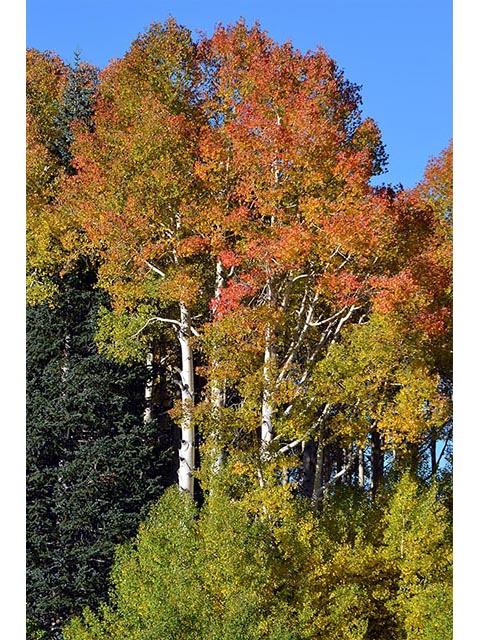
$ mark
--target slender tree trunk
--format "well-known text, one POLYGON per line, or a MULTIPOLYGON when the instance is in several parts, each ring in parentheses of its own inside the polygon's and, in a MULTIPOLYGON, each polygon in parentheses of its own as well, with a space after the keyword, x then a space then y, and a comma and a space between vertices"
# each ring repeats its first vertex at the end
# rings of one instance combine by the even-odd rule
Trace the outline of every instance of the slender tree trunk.
POLYGON ((434 433, 432 433, 431 436, 430 448, 431 468, 431 478, 435 478, 437 471, 437 460, 436 449, 437 441, 434 433))
MULTIPOLYGON (((213 411, 214 422, 219 417, 219 413, 225 406, 225 391, 224 384, 218 378, 215 373, 217 365, 214 352, 212 364, 213 375, 211 395, 211 400, 213 411)), ((214 443, 213 460, 213 472, 216 473, 220 470, 224 463, 226 455, 225 450, 222 446, 220 435, 216 430, 213 434, 214 443)), ((225 283, 224 271, 221 260, 217 259, 216 268, 215 295, 215 300, 219 300, 223 288, 225 283)))
POLYGON ((194 379, 193 356, 191 344, 191 319, 189 311, 184 304, 180 302, 180 320, 179 338, 181 349, 182 366, 181 375, 181 394, 183 414, 181 424, 182 438, 179 456, 179 468, 178 472, 179 488, 193 496, 194 484, 193 472, 195 463, 194 430, 192 422, 194 399, 194 379))
POLYGON ((144 420, 144 424, 148 424, 152 419, 153 391, 153 348, 148 353, 146 358, 147 376, 147 380, 145 386, 145 401, 144 420))
POLYGON ((272 331, 271 326, 267 326, 265 334, 265 347, 263 373, 263 387, 262 402, 261 423, 260 458, 259 477, 260 487, 264 487, 263 467, 263 463, 268 460, 270 453, 269 449, 274 435, 273 423, 274 415, 274 411, 272 393, 272 366, 274 365, 276 356, 272 340, 272 331))
POLYGON ((273 421, 274 411, 272 402, 271 377, 271 368, 274 362, 275 356, 271 336, 271 326, 266 328, 265 343, 265 349, 263 375, 264 387, 262 401, 262 412, 261 441, 262 453, 265 453, 269 445, 273 438, 273 421))
MULTIPOLYGON (((217 430, 213 434, 214 443, 213 460, 213 467, 212 469, 213 473, 217 473, 223 467, 226 457, 226 449, 222 446, 221 437, 217 430)), ((214 380, 212 388, 212 397, 213 415, 214 421, 219 419, 220 410, 225 407, 225 390, 220 384, 218 380, 214 380)))
POLYGON ((346 457, 345 459, 345 463, 348 467, 348 471, 345 475, 345 482, 351 486, 353 486, 355 481, 356 472, 355 471, 355 467, 354 463, 356 459, 356 451, 355 446, 356 445, 352 444, 347 451, 346 457))
POLYGON ((320 433, 317 450, 314 479, 312 498, 312 505, 315 510, 318 509, 322 495, 323 474, 324 454, 324 450, 325 446, 323 440, 323 429, 320 433))
POLYGON ((359 487, 363 489, 365 484, 364 473, 364 453, 362 448, 358 448, 358 483, 359 487))
POLYGON ((383 478, 384 455, 383 455, 381 443, 381 437, 376 427, 372 432, 372 486, 371 484, 372 495, 375 496, 383 478))
POLYGON ((410 473, 415 476, 418 474, 420 463, 420 458, 419 445, 416 443, 410 443, 407 445, 408 459, 410 469, 410 473))
MULTIPOLYGON (((272 397, 272 365, 274 365, 276 356, 272 327, 268 323, 265 333, 265 345, 263 375, 263 384, 262 407, 260 456, 260 468, 259 473, 260 485, 263 486, 263 478, 262 467, 263 463, 268 457, 270 444, 273 439, 273 427, 274 411, 272 397)), ((279 170, 278 159, 276 159, 273 164, 274 184, 277 185, 279 180, 279 170)), ((272 304, 272 284, 269 277, 266 284, 267 286, 267 300, 268 304, 272 304)), ((272 228, 275 226, 275 215, 271 214, 270 224, 272 228)), ((277 113, 277 126, 281 125, 281 117, 277 113)))
POLYGON ((308 440, 303 443, 302 448, 302 467, 301 490, 303 497, 311 498, 313 494, 313 488, 315 475, 316 459, 316 446, 314 440, 308 440))
MULTIPOLYGON (((337 472, 346 467, 347 463, 347 449, 343 448, 339 448, 337 456, 337 472)), ((345 472, 338 480, 337 484, 342 484, 346 483, 347 479, 347 475, 345 472)))

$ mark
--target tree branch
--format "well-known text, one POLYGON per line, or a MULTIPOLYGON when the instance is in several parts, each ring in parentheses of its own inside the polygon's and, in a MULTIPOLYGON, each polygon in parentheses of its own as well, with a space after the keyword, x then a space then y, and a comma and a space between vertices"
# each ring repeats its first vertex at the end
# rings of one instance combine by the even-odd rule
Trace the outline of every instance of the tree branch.
POLYGON ((347 464, 343 466, 341 470, 334 475, 329 481, 324 484, 321 491, 325 494, 327 488, 346 473, 351 467, 355 459, 354 455, 350 454, 347 464))
POLYGON ((281 308, 285 310, 288 302, 292 285, 297 281, 304 278, 308 278, 311 274, 301 274, 288 281, 288 283, 286 284, 284 296, 281 304, 281 308))
POLYGON ((328 411, 330 404, 326 403, 323 409, 321 414, 312 426, 307 431, 303 436, 304 437, 299 438, 292 442, 285 445, 278 450, 278 453, 281 454, 286 453, 288 450, 293 448, 302 442, 304 442, 307 438, 311 434, 320 426, 324 419, 328 411))
POLYGON ((440 463, 440 462, 443 457, 449 442, 450 442, 452 433, 452 432, 451 428, 447 434, 444 445, 440 454, 438 458, 435 463, 437 469, 440 463))
MULTIPOLYGON (((160 322, 173 324, 180 328, 182 324, 178 320, 174 319, 159 317, 153 317, 148 319, 142 327, 134 334, 128 337, 132 339, 136 337, 149 325, 154 322, 160 322)), ((195 337, 199 337, 200 334, 198 332, 192 325, 190 329, 192 333, 195 337)))
POLYGON ((148 261, 144 259, 143 258, 143 262, 153 271, 158 274, 163 278, 165 278, 166 277, 164 272, 162 272, 159 268, 152 264, 148 261))
POLYGON ((340 316, 347 308, 347 306, 344 306, 341 310, 336 313, 328 318, 314 322, 309 322, 309 326, 315 327, 323 325, 328 323, 334 320, 340 316))

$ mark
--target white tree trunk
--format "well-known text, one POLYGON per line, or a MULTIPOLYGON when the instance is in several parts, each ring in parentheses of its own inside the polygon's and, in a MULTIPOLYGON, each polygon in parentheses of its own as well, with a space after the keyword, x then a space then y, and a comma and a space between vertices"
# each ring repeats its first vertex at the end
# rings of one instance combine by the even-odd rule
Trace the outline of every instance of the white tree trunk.
POLYGON ((318 509, 322 495, 322 474, 324 453, 323 430, 322 430, 319 438, 317 452, 315 468, 314 483, 312 495, 312 505, 314 509, 318 509))
MULTIPOLYGON (((215 409, 222 409, 225 405, 225 395, 224 386, 214 373, 212 384, 212 404, 215 409)), ((221 292, 225 284, 224 272, 221 260, 217 260, 216 269, 215 292, 215 300, 219 301, 221 294, 221 292)), ((214 355, 212 364, 212 368, 214 372, 218 366, 214 355)))
POLYGON ((181 396, 183 413, 181 422, 182 440, 179 455, 179 467, 178 474, 180 491, 184 491, 193 496, 194 481, 193 474, 195 461, 194 432, 192 421, 194 398, 194 380, 193 357, 191 342, 191 319, 189 311, 184 304, 180 302, 180 310, 181 320, 178 334, 181 348, 182 367, 181 372, 181 396))
POLYGON ((262 401, 261 447, 262 455, 265 455, 268 448, 273 438, 273 420, 274 412, 272 400, 272 366, 275 356, 271 338, 271 328, 267 326, 265 340, 265 349, 263 375, 263 381, 264 385, 262 401))
POLYGON ((260 465, 258 473, 260 488, 264 487, 263 465, 270 458, 270 447, 274 434, 273 422, 274 416, 274 412, 272 386, 272 365, 274 364, 276 355, 271 337, 271 327, 267 326, 265 337, 265 349, 263 373, 263 385, 261 427, 260 458, 260 465))
MULTIPOLYGON (((215 356, 215 346, 212 361, 212 368, 213 374, 211 392, 212 413, 214 422, 218 419, 220 410, 225 407, 225 390, 224 385, 217 375, 216 370, 218 365, 215 356)), ((214 445, 212 456, 213 460, 212 471, 214 474, 218 473, 225 461, 225 451, 222 445, 220 435, 216 430, 213 434, 214 445)), ((219 301, 223 287, 225 286, 225 278, 223 266, 221 260, 217 258, 216 269, 215 292, 215 301, 219 301)))
POLYGON ((358 481, 359 487, 363 489, 365 485, 364 468, 364 457, 363 448, 359 448, 358 451, 358 481))
POLYGON ((147 375, 148 375, 145 387, 145 401, 144 420, 144 424, 148 424, 152 419, 152 408, 153 386, 153 354, 150 350, 146 357, 147 375))

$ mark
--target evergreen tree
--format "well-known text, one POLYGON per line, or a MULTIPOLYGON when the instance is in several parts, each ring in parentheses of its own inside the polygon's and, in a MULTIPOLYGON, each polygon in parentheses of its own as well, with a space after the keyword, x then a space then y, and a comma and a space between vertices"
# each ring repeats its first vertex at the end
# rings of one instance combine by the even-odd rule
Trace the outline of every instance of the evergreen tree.
POLYGON ((74 65, 68 69, 68 78, 58 110, 53 120, 57 134, 51 143, 53 152, 59 157, 60 161, 69 173, 73 173, 71 146, 73 139, 72 123, 80 121, 88 131, 92 132, 94 127, 93 123, 94 107, 96 96, 96 88, 98 84, 98 72, 97 68, 81 60, 80 53, 77 49, 74 55, 74 65))
POLYGON ((98 353, 94 340, 97 309, 100 302, 105 303, 105 294, 93 289, 94 274, 86 267, 65 278, 60 285, 61 295, 54 307, 45 305, 29 308, 27 312, 27 554, 28 618, 48 632, 47 637, 59 637, 59 628, 72 613, 78 613, 85 605, 94 605, 106 595, 108 575, 113 557, 114 546, 133 535, 148 505, 174 480, 167 450, 171 443, 171 430, 166 420, 143 421, 144 388, 147 372, 144 367, 112 363, 98 353))

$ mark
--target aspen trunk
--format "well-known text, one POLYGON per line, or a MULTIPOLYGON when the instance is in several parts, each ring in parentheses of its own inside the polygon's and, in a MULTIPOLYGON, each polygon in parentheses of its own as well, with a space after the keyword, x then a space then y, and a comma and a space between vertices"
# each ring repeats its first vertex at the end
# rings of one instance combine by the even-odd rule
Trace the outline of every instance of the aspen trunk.
MULTIPOLYGON (((226 452, 221 442, 221 438, 219 433, 216 430, 213 434, 214 445, 213 456, 213 465, 212 470, 214 474, 219 472, 225 462, 226 452)), ((214 420, 218 419, 220 410, 225 407, 225 393, 224 389, 220 384, 218 380, 214 380, 212 388, 212 394, 213 416, 214 420)))
POLYGON ((182 438, 179 456, 179 468, 178 472, 179 488, 193 496, 194 482, 193 474, 195 462, 194 431, 192 420, 194 397, 194 383, 193 356, 191 344, 191 319, 189 311, 184 304, 180 302, 180 320, 179 338, 181 349, 182 368, 181 373, 181 396, 183 413, 181 422, 182 438))
POLYGON ((323 433, 321 433, 318 443, 316 459, 314 481, 313 485, 312 500, 312 505, 314 509, 318 509, 320 503, 322 490, 322 485, 323 477, 322 477, 324 457, 324 450, 323 433))
POLYGON ((272 364, 274 363, 275 355, 271 339, 271 327, 268 326, 265 333, 265 349, 263 373, 263 388, 262 401, 261 424, 260 459, 259 476, 260 488, 264 486, 263 468, 263 463, 267 461, 269 457, 269 448, 273 438, 273 423, 274 413, 272 393, 272 364))
POLYGON ((363 449, 359 447, 358 452, 358 483, 359 487, 363 489, 365 485, 364 472, 364 456, 363 449))
MULTIPOLYGON (((347 464, 347 449, 343 448, 339 448, 337 456, 337 472, 343 469, 347 464)), ((342 484, 346 483, 347 479, 347 474, 345 473, 337 480, 337 484, 342 484)))
POLYGON ((382 451, 381 438, 380 434, 376 428, 372 431, 372 483, 371 487, 372 495, 375 496, 383 478, 383 474, 384 456, 382 451))
POLYGON ((145 407, 143 419, 144 419, 144 424, 148 424, 152 419, 152 412, 153 390, 153 352, 154 351, 150 350, 146 358, 147 376, 147 380, 145 386, 145 407))
POLYGON ((271 382, 271 368, 274 358, 274 353, 271 338, 271 329, 267 326, 266 335, 266 341, 263 374, 264 387, 262 401, 262 426, 261 431, 262 453, 265 453, 269 445, 273 438, 273 415, 274 413, 272 401, 271 382))
POLYGON ((301 487, 302 495, 307 498, 312 498, 315 473, 316 457, 316 448, 314 440, 307 440, 302 445, 302 472, 301 487))
POLYGON ((437 471, 437 460, 436 449, 437 441, 435 436, 432 432, 430 446, 431 469, 431 474, 432 478, 435 478, 437 471))
MULTIPOLYGON (((211 399, 214 419, 217 418, 220 410, 225 407, 225 390, 221 380, 219 380, 215 373, 217 367, 217 363, 214 355, 212 363, 212 369, 214 373, 212 382, 211 399)), ((217 473, 223 465, 225 460, 225 451, 222 447, 219 433, 214 431, 213 436, 214 442, 213 461, 213 472, 217 473)), ((224 271, 221 261, 217 259, 216 270, 215 293, 215 300, 220 300, 221 291, 225 284, 224 271)))
MULTIPOLYGON (((261 428, 260 460, 262 464, 268 457, 270 444, 273 439, 273 421, 274 413, 272 397, 272 364, 274 364, 275 354, 274 346, 272 338, 272 328, 268 323, 265 333, 265 351, 264 356, 263 379, 262 411, 261 428)), ((274 184, 277 185, 279 180, 279 175, 278 158, 273 162, 274 184)), ((272 302, 272 285, 269 277, 267 280, 267 300, 269 304, 272 302)), ((272 213, 270 221, 271 228, 275 226, 275 215, 272 213)), ((277 126, 281 125, 281 117, 277 113, 277 126)), ((260 485, 263 486, 262 470, 260 468, 260 485)))

